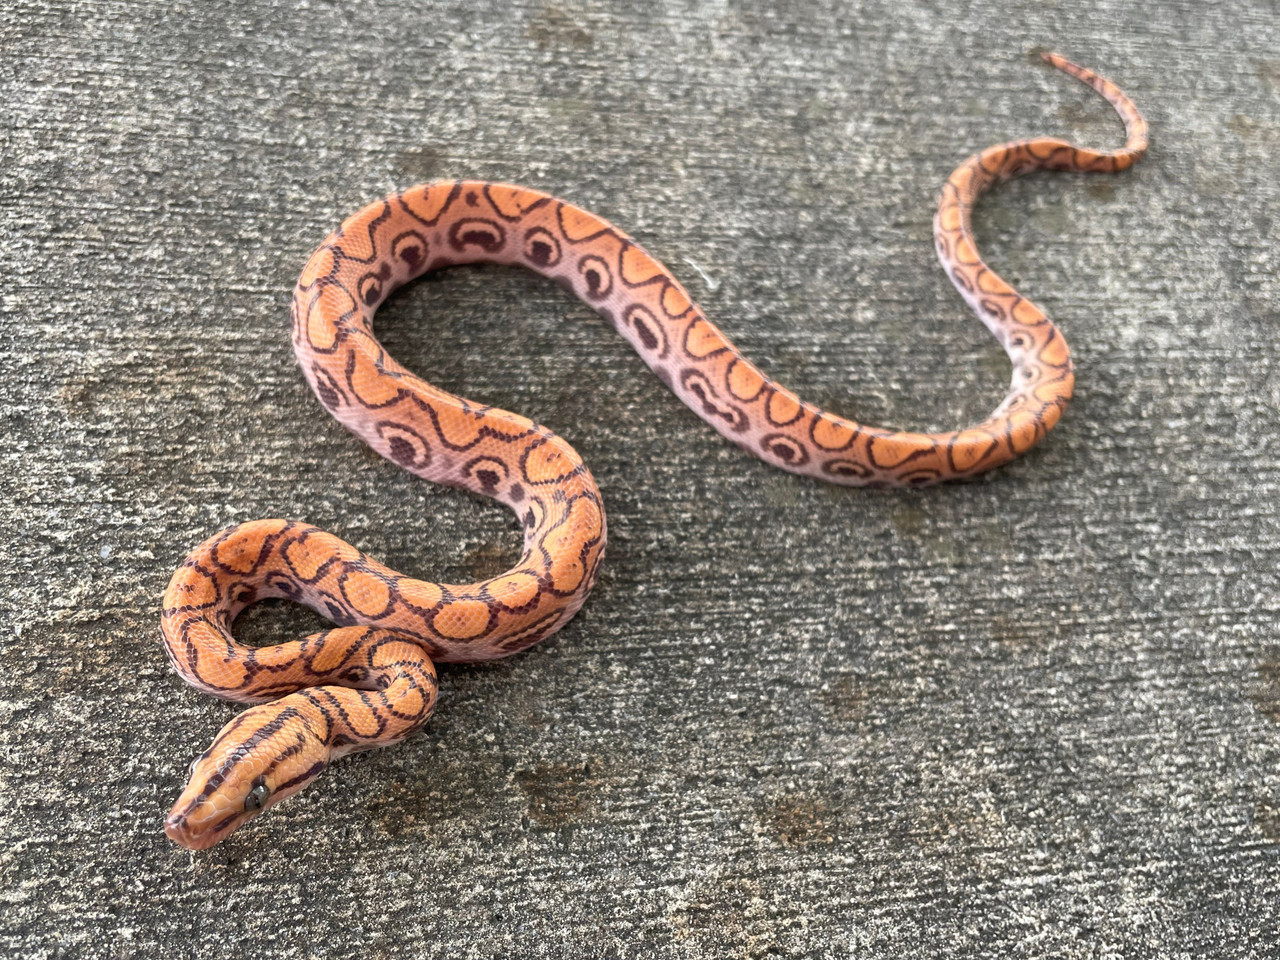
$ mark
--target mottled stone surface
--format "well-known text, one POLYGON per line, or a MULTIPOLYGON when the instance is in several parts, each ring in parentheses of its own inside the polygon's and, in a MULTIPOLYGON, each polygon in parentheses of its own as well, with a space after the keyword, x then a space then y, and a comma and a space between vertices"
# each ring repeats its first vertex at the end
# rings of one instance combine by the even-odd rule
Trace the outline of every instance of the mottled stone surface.
MULTIPOLYGON (((1273 3, 877 0, 863 3, 400 3, 9 0, 0 11, 0 465, 0 668, 0 953, 16 957, 1274 957, 1280 889, 1280 462, 1279 31, 1273 3), (443 670, 442 707, 426 732, 400 747, 343 761, 308 791, 206 855, 170 845, 159 825, 191 759, 237 708, 192 692, 166 668, 157 640, 157 604, 171 570, 200 538, 234 521, 284 515, 320 524, 406 572, 451 579, 494 574, 517 555, 517 525, 499 506, 417 481, 371 454, 324 414, 295 368, 287 338, 288 293, 309 249, 347 213, 389 189, 453 175, 510 180, 555 192, 615 221, 676 270, 712 318, 768 371, 809 399, 869 421, 943 428, 981 415, 1002 396, 1007 363, 933 263, 929 225, 938 185, 968 152, 1006 138, 1055 133, 1093 144, 1119 144, 1119 127, 1102 101, 1029 57, 1048 44, 1114 77, 1146 110, 1157 139, 1148 161, 1116 179, 1034 175, 984 201, 976 227, 990 261, 1059 320, 1077 356, 1078 396, 1060 426, 1035 453, 979 483, 907 494, 833 489, 772 470, 727 444, 678 403, 591 311, 533 275, 495 267, 456 270, 402 292, 378 317, 397 358, 445 388, 537 418, 569 438, 592 466, 610 510, 610 558, 585 610, 554 639, 506 663, 443 670)), ((266 642, 315 626, 312 614, 279 606, 251 614, 242 634, 266 642)))

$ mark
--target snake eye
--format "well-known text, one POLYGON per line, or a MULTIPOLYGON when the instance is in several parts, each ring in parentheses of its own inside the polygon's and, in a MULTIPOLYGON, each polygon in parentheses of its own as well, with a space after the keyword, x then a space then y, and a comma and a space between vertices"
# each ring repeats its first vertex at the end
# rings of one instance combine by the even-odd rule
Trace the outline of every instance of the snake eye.
POLYGON ((270 796, 271 791, 269 787, 266 783, 259 783, 252 788, 248 793, 245 798, 244 806, 246 811, 256 811, 261 809, 265 804, 270 796))

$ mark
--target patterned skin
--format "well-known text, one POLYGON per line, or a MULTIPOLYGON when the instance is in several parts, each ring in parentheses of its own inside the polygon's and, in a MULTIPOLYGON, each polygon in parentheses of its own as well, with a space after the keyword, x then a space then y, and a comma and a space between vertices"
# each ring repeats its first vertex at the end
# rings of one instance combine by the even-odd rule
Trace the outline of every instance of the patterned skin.
POLYGON ((1069 350, 1055 325, 986 266, 977 253, 969 221, 973 203, 991 185, 1035 169, 1117 173, 1137 161, 1147 147, 1146 124, 1128 98, 1108 81, 1051 53, 1045 59, 1098 90, 1123 117, 1129 139, 1119 152, 1096 152, 1045 138, 990 147, 963 163, 946 181, 935 221, 936 252, 956 287, 1004 346, 1014 366, 1011 392, 988 420, 955 432, 928 434, 877 429, 822 411, 764 376, 707 320, 675 277, 627 235, 590 213, 532 189, 486 182, 438 182, 389 196, 349 217, 313 254, 298 281, 292 305, 294 347, 306 377, 327 410, 378 452, 420 477, 486 494, 512 507, 524 528, 524 553, 510 572, 482 582, 455 586, 404 577, 330 534, 296 521, 264 520, 236 525, 201 544, 174 575, 163 600, 162 633, 169 661, 186 680, 205 692, 256 705, 228 724, 192 766, 190 780, 164 824, 169 837, 192 849, 204 849, 313 780, 335 756, 400 741, 426 722, 436 701, 435 661, 468 662, 509 656, 540 641, 565 624, 581 606, 597 577, 607 538, 600 492, 582 459, 562 438, 524 417, 453 396, 419 379, 388 356, 371 332, 374 311, 397 287, 435 269, 469 263, 522 264, 579 295, 624 336, 670 389, 719 432, 757 457, 789 471, 847 485, 914 486, 974 476, 1031 449, 1059 419, 1074 386, 1069 350), (298 641, 259 649, 238 644, 230 627, 244 606, 272 596, 307 604, 340 626, 298 641))

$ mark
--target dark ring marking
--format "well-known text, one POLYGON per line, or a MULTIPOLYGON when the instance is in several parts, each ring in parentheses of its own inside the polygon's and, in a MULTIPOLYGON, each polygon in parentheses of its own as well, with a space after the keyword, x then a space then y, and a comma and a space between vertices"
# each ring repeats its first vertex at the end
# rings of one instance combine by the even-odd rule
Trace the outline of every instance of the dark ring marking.
POLYGON ((693 368, 685 368, 680 375, 681 386, 697 398, 708 417, 727 422, 735 432, 743 432, 748 428, 749 421, 744 411, 733 405, 721 401, 707 377, 700 371, 693 368))
POLYGON ((506 242, 506 232, 502 225, 495 221, 479 218, 469 218, 456 221, 449 229, 448 236, 450 246, 460 253, 469 247, 478 247, 486 253, 494 253, 502 249, 506 242))
POLYGON ((377 435, 387 444, 387 456, 395 462, 407 468, 423 468, 430 464, 432 457, 431 447, 426 438, 402 422, 383 420, 376 424, 377 435))
POLYGON ((409 230, 401 233, 392 240, 391 247, 391 256, 396 260, 405 264, 412 272, 418 270, 420 266, 426 262, 429 248, 428 242, 422 234, 415 230, 409 230))
POLYGON ((613 278, 609 267, 604 259, 596 255, 585 255, 578 262, 577 269, 586 284, 585 295, 594 300, 602 300, 609 296, 613 287, 613 278))
POLYGON ((760 442, 761 449, 791 466, 800 466, 806 464, 809 459, 809 454, 803 445, 790 436, 780 433, 765 435, 760 442))
POLYGON ((656 359, 663 359, 667 356, 669 347, 665 331, 653 313, 639 303, 628 306, 624 314, 624 323, 633 329, 644 349, 656 355, 656 359))
POLYGON ((563 257, 559 240, 548 230, 542 227, 534 227, 525 232, 524 243, 524 256, 532 263, 541 268, 549 268, 558 265, 563 257))

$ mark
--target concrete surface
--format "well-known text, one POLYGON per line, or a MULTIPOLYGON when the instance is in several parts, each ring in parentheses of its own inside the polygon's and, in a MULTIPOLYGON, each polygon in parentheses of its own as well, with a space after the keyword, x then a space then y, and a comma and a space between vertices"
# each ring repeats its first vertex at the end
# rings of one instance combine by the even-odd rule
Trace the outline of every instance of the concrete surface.
MULTIPOLYGON (((401 3, 12 1, 0 11, 0 386, 3 391, 0 640, 0 953, 15 957, 1275 957, 1280 859, 1279 249, 1280 19, 1273 3, 889 0, 860 3, 401 3), (530 274, 492 268, 455 271, 409 289, 379 315, 387 346, 402 362, 450 390, 535 417, 570 438, 594 469, 610 510, 611 550, 600 587, 567 630, 514 661, 443 671, 442 709, 424 733, 402 747, 344 761, 308 791, 205 856, 174 848, 159 828, 190 759, 237 708, 191 691, 167 670, 157 640, 157 604, 171 570, 197 541, 228 522, 283 514, 323 525, 406 572, 450 578, 489 575, 517 554, 517 527, 499 506, 418 482, 370 454, 323 413, 295 368, 287 337, 287 296, 309 249, 347 213, 391 188, 453 175, 510 180, 553 191, 612 219, 678 271, 714 320, 769 371, 808 398, 871 421, 940 428, 982 415, 1003 393, 1006 363, 933 263, 929 224, 938 185, 968 152, 1003 139, 1043 133, 1118 145, 1120 128, 1102 101, 1029 57, 1049 45, 1115 77, 1148 114, 1156 140, 1150 159, 1122 178, 1034 176, 984 202, 977 229, 990 261, 1059 320, 1076 353, 1078 398, 1046 444, 983 482, 921 493, 837 490, 767 469, 722 440, 679 404, 590 310, 530 274)), ((263 643, 311 628, 318 618, 279 606, 254 612, 241 632, 263 643)))

